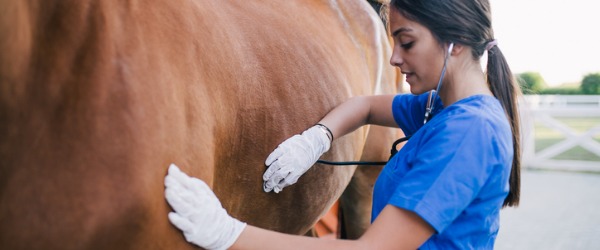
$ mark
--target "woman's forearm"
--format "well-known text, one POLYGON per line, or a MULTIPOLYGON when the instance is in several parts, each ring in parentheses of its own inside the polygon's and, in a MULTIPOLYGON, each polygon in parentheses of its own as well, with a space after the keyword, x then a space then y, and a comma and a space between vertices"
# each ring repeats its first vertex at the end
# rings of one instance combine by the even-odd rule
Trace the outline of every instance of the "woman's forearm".
POLYGON ((346 249, 350 250, 355 249, 368 249, 363 242, 355 240, 325 240, 321 238, 316 238, 293 235, 289 235, 248 225, 230 249, 245 249, 243 250, 254 249, 267 250, 271 249, 275 250, 284 249, 346 249))
POLYGON ((362 237, 356 240, 340 240, 316 238, 294 235, 290 235, 258 228, 253 226, 247 225, 230 249, 267 249, 265 250, 274 249, 342 249, 346 250, 359 249, 393 249, 397 250, 412 249, 416 249, 435 233, 434 229, 416 213, 396 207, 392 205, 387 205, 380 214, 376 220, 369 228, 362 237))
POLYGON ((336 107, 325 116, 320 122, 329 128, 333 134, 334 138, 338 138, 355 130, 364 125, 371 124, 394 127, 397 126, 393 119, 391 107, 394 95, 381 95, 377 96, 357 96, 352 98, 336 107))

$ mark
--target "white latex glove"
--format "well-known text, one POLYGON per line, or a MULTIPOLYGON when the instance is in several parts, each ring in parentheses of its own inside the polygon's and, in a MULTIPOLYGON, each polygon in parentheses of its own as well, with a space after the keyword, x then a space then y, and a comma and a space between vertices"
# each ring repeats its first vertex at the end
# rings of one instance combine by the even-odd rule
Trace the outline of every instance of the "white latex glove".
POLYGON ((181 171, 172 163, 168 170, 168 174, 165 178, 165 193, 166 199, 174 211, 169 213, 168 217, 172 224, 182 231, 187 241, 197 245, 206 249, 227 249, 235 242, 247 224, 242 222, 230 216, 222 206, 220 202, 208 185, 200 179, 190 177, 181 171))
POLYGON ((269 155, 265 163, 268 168, 263 176, 264 183, 263 188, 265 192, 269 192, 273 190, 276 194, 284 188, 297 182, 298 178, 308 170, 319 158, 323 154, 328 151, 331 145, 331 141, 325 129, 317 125, 310 128, 299 135, 295 135, 282 143, 269 155))

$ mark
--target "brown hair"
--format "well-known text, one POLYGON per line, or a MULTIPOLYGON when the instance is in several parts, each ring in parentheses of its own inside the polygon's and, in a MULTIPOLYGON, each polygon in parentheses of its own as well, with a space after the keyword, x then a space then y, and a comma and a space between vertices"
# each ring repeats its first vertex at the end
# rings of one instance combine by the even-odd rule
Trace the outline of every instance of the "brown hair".
MULTIPOLYGON (((441 46, 446 43, 452 42, 471 47, 473 58, 477 60, 482 56, 488 44, 495 39, 491 23, 491 13, 489 0, 392 0, 390 5, 395 8, 404 16, 425 26, 430 30, 441 46)), ((513 147, 514 153, 509 181, 510 187, 508 195, 504 201, 503 206, 518 206, 520 198, 520 167, 521 163, 520 136, 520 126, 517 99, 520 94, 520 89, 503 55, 498 46, 493 46, 488 52, 487 75, 487 82, 491 91, 503 106, 512 129, 513 147)))

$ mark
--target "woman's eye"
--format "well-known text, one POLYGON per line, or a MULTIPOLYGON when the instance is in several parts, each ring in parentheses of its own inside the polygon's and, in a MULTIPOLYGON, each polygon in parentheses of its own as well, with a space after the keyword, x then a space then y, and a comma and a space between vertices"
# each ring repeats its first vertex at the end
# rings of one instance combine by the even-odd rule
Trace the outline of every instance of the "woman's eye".
POLYGON ((400 45, 403 49, 407 50, 411 48, 413 46, 414 42, 409 42, 405 43, 401 43, 400 45))

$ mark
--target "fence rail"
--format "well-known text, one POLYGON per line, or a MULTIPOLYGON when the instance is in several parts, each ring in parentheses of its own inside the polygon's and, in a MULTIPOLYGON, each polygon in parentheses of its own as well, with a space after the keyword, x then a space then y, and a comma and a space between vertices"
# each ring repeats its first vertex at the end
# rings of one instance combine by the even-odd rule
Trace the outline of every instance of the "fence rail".
POLYGON ((579 107, 586 108, 600 108, 600 95, 526 95, 525 99, 530 108, 553 108, 557 107, 568 108, 575 108, 579 107))
POLYGON ((587 96, 549 95, 545 96, 531 95, 527 95, 520 103, 521 114, 523 130, 522 136, 523 148, 523 163, 524 167, 532 168, 566 170, 596 172, 600 172, 600 161, 594 161, 578 159, 560 160, 555 157, 578 146, 600 157, 600 144, 595 138, 600 132, 600 96, 587 96), (548 128, 562 135, 563 139, 541 150, 536 151, 536 127, 536 123, 548 128), (571 126, 562 121, 561 118, 576 118, 591 119, 595 122, 583 132, 577 131, 571 126))

